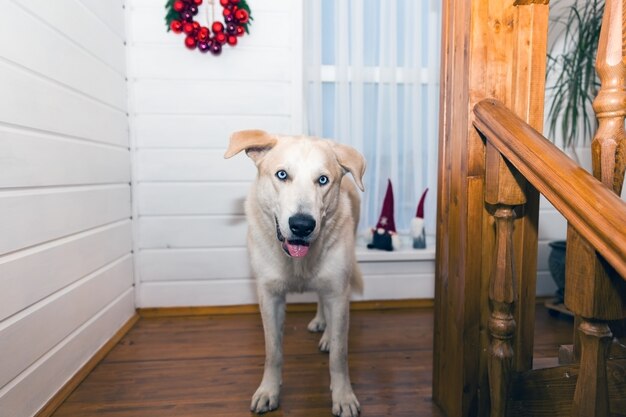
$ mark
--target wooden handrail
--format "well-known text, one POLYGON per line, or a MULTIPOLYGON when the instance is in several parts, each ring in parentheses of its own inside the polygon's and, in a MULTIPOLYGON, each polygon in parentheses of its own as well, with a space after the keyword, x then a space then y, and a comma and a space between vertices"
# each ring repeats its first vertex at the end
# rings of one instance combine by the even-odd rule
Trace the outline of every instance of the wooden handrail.
POLYGON ((476 104, 474 108, 474 125, 499 152, 542 194, 551 202, 554 206, 618 273, 626 281, 626 203, 600 182, 575 163, 554 145, 497 100, 485 99, 476 104))

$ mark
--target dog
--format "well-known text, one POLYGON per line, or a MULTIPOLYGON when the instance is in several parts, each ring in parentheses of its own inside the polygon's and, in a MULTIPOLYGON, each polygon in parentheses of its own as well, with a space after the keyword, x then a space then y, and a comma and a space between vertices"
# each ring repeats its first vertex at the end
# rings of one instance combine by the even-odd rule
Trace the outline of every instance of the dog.
POLYGON ((335 416, 354 417, 360 414, 360 405, 351 386, 347 359, 349 316, 349 299, 352 290, 362 291, 362 277, 355 256, 356 228, 359 220, 360 200, 355 184, 364 192, 362 181, 366 165, 364 157, 352 147, 317 138, 272 135, 260 130, 245 130, 232 134, 224 158, 229 158, 244 150, 256 165, 258 173, 245 204, 248 228, 247 242, 252 270, 257 282, 258 297, 264 330, 266 359, 262 381, 252 398, 250 410, 259 414, 278 408, 282 368, 282 332, 285 313, 285 297, 288 292, 315 291, 318 295, 317 313, 307 327, 311 332, 324 332, 319 343, 320 350, 328 352, 332 398, 332 412, 335 416), (349 172, 355 181, 343 176, 349 172))

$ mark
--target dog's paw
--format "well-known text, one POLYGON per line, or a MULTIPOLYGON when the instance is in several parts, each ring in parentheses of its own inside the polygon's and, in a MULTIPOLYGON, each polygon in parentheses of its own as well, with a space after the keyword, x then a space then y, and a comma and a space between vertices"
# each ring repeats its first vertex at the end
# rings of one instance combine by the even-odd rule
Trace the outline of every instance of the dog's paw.
POLYGON ((333 401, 332 412, 334 416, 345 417, 355 417, 359 416, 360 412, 360 404, 355 395, 353 391, 351 389, 341 392, 333 393, 333 401))
POLYGON ((257 390, 253 396, 251 401, 250 410, 255 413, 260 414, 277 409, 279 405, 279 389, 265 386, 262 384, 257 390))
POLYGON ((326 324, 325 320, 322 319, 317 316, 310 321, 310 322, 307 327, 307 329, 311 332, 323 332, 326 328, 326 324))
POLYGON ((320 351, 328 353, 330 350, 330 337, 329 337, 327 332, 325 331, 319 341, 318 346, 320 351))

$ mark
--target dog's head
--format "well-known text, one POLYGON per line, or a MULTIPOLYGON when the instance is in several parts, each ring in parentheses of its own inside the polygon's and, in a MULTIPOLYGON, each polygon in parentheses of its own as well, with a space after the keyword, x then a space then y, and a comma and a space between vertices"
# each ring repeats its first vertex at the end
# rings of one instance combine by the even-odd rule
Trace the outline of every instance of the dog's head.
POLYGON ((335 211, 338 205, 342 178, 347 172, 351 173, 357 186, 363 191, 362 179, 365 169, 365 161, 362 155, 353 148, 326 140, 308 137, 275 136, 259 130, 247 130, 234 133, 231 137, 229 146, 224 156, 230 158, 243 150, 256 164, 258 171, 257 183, 259 203, 267 214, 275 218, 277 239, 281 242, 285 253, 293 257, 302 257, 306 255, 310 244, 319 236, 322 225, 335 211))

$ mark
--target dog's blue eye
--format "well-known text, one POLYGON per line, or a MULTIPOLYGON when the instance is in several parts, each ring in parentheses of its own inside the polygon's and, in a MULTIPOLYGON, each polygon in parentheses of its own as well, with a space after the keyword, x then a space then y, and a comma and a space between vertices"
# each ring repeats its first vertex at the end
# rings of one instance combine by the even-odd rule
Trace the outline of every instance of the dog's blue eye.
POLYGON ((319 185, 323 185, 321 186, 328 184, 329 180, 327 176, 323 175, 319 177, 318 180, 319 185))
POLYGON ((283 181, 287 179, 288 175, 286 171, 284 170, 280 170, 276 173, 276 177, 280 180, 283 181))

